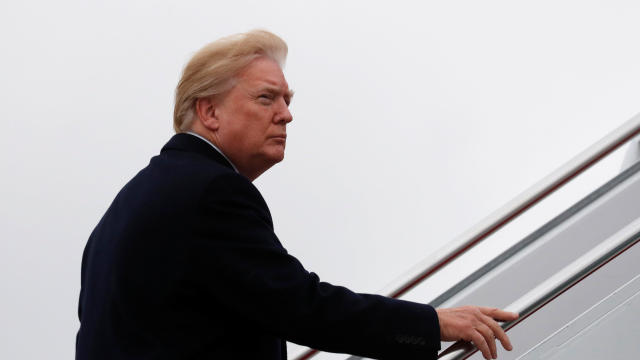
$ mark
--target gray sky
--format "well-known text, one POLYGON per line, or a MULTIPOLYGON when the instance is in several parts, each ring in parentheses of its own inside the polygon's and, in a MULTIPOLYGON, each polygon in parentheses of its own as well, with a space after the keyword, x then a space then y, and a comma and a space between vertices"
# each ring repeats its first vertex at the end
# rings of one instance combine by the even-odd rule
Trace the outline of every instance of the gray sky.
POLYGON ((264 27, 284 37, 290 48, 285 76, 296 93, 291 108, 295 120, 290 124, 286 160, 255 181, 271 208, 277 233, 286 247, 322 279, 364 292, 376 292, 418 262, 640 111, 640 50, 638 46, 640 5, 637 1, 449 1, 445 2, 239 1, 3 1, 0 5, 1 80, 0 191, 0 278, 4 289, 0 301, 0 359, 72 358, 74 351, 80 260, 86 239, 119 189, 161 148, 171 135, 173 92, 183 65, 197 48, 223 35, 264 27))

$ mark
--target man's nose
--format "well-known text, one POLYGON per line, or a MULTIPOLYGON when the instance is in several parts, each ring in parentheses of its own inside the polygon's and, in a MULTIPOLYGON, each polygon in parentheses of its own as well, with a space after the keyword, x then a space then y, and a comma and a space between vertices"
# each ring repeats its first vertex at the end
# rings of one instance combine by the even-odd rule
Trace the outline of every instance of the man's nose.
POLYGON ((288 106, 284 100, 285 99, 281 99, 279 102, 279 106, 278 111, 274 119, 274 121, 278 123, 281 122, 288 123, 292 121, 293 117, 290 111, 288 106))

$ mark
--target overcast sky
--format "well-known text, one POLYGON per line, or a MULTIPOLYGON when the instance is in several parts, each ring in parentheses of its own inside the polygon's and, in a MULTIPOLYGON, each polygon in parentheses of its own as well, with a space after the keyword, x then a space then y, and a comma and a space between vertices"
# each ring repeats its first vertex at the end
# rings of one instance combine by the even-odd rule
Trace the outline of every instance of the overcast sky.
POLYGON ((87 238, 119 189, 158 152, 172 134, 173 91, 185 63, 197 49, 218 37, 261 27, 272 31, 288 42, 290 51, 284 75, 295 92, 285 160, 255 181, 271 208, 277 234, 289 251, 323 279, 364 292, 377 292, 399 275, 640 111, 640 2, 628 0, 588 1, 369 1, 60 1, 3 1, 0 5, 0 100, 1 137, 0 270, 0 359, 70 359, 74 352, 81 255, 87 238))

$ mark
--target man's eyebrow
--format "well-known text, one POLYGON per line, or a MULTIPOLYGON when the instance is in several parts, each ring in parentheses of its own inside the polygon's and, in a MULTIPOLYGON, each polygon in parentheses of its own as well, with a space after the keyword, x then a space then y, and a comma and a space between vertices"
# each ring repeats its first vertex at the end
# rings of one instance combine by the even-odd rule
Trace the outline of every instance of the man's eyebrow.
MULTIPOLYGON (((267 91, 271 93, 275 93, 277 94, 281 93, 281 92, 280 88, 274 86, 268 85, 264 85, 266 86, 261 87, 258 92, 263 91, 267 91)), ((289 98, 289 99, 293 97, 294 93, 294 91, 295 90, 289 89, 285 91, 283 95, 289 98)))

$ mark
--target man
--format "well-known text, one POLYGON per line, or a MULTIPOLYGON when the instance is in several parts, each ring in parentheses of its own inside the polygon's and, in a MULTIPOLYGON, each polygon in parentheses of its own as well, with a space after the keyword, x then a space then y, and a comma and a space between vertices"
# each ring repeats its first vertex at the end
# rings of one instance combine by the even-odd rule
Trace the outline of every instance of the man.
POLYGON ((77 337, 76 359, 286 359, 286 340, 324 350, 384 359, 435 359, 442 340, 472 339, 486 358, 496 357, 495 336, 510 350, 509 340, 495 320, 513 320, 517 315, 498 310, 473 307, 434 310, 431 306, 373 295, 354 293, 345 288, 321 282, 284 249, 273 231, 272 220, 266 203, 251 182, 284 157, 287 124, 293 120, 288 108, 292 94, 281 70, 287 51, 286 43, 267 31, 254 31, 216 41, 200 50, 187 65, 176 91, 174 126, 176 133, 156 157, 121 190, 89 238, 83 257, 79 316, 81 324, 77 337))

